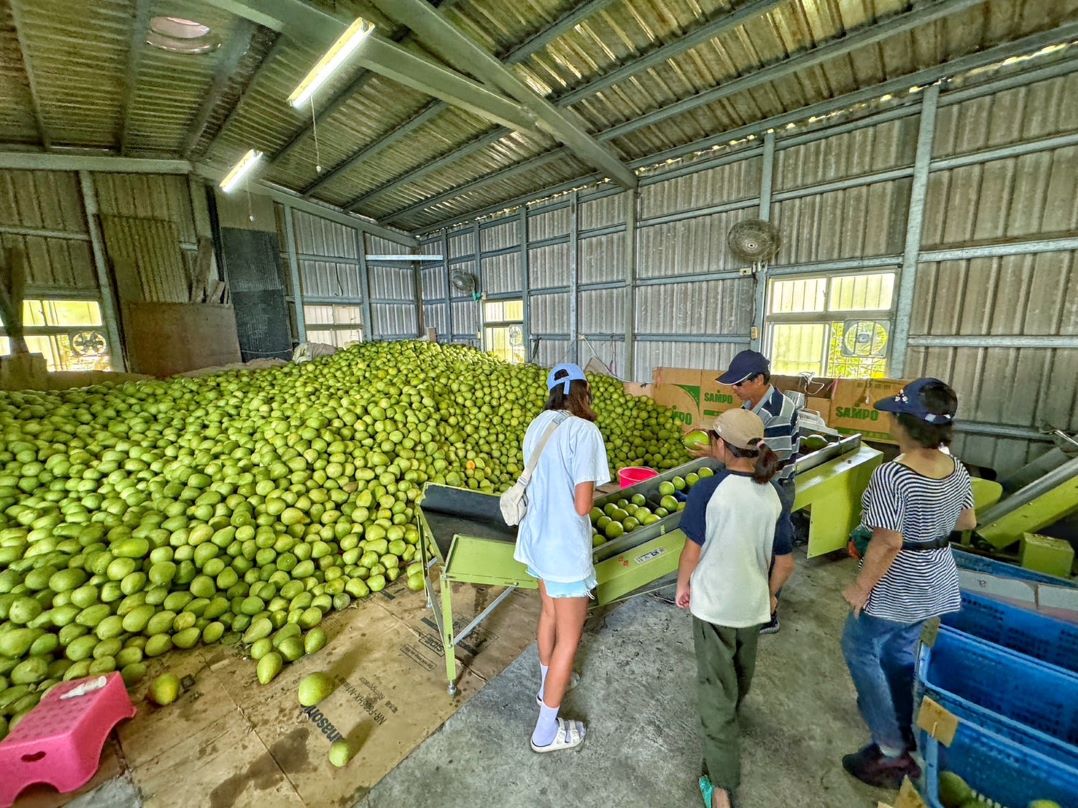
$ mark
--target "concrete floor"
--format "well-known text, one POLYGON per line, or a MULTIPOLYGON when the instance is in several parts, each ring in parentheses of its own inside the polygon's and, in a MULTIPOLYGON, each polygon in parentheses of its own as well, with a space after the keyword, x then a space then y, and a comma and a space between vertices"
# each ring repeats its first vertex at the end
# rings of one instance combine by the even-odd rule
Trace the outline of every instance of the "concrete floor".
MULTIPOLYGON (((532 753, 526 743, 537 713, 533 697, 538 684, 538 664, 534 644, 371 791, 356 808, 472 808, 486 806, 541 808, 570 805, 635 806, 654 808, 701 805, 695 783, 700 761, 694 682, 695 667, 689 615, 652 597, 639 597, 596 618, 588 627, 577 665, 583 681, 566 699, 565 714, 588 721, 589 737, 581 749, 543 756, 532 753)), ((865 808, 890 795, 857 784, 842 771, 840 757, 864 743, 866 735, 855 708, 854 693, 837 644, 846 609, 839 592, 855 571, 852 560, 799 559, 798 572, 784 594, 781 634, 762 638, 753 690, 743 708, 743 782, 738 805, 753 808, 865 808)))

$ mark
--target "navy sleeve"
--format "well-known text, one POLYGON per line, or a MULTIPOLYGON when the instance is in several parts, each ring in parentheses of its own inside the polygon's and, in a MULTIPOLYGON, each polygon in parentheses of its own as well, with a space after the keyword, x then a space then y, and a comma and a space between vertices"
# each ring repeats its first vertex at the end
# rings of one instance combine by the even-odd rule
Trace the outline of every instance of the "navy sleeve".
POLYGON ((689 493, 685 508, 682 513, 679 526, 688 539, 701 546, 706 542, 706 516, 707 506, 713 494, 721 481, 726 475, 720 472, 713 477, 703 479, 694 486, 689 493))
POLYGON ((776 523, 775 533, 773 542, 772 555, 777 556, 787 555, 793 552, 793 532, 791 519, 788 511, 784 508, 780 514, 779 518, 776 523))

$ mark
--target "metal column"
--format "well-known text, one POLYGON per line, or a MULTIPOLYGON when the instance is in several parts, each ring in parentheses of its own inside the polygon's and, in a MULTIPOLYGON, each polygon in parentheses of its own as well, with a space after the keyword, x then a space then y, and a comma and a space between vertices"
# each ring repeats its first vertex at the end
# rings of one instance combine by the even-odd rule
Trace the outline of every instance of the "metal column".
POLYGON ((454 340, 453 306, 452 297, 452 286, 450 282, 449 257, 449 249, 448 230, 443 230, 441 238, 441 251, 443 258, 443 265, 446 294, 445 302, 447 309, 446 315, 447 317, 447 339, 451 344, 454 340))
POLYGON ((569 360, 575 363, 579 363, 579 267, 578 214, 578 194, 575 190, 570 193, 569 208, 569 312, 569 360))
POLYGON ((523 336, 526 356, 530 361, 530 272, 528 246, 527 206, 521 206, 518 215, 518 235, 520 246, 521 293, 523 312, 523 336))
POLYGON ((624 345, 624 374, 626 379, 637 380, 635 365, 635 313, 637 262, 636 237, 636 225, 638 214, 639 190, 630 190, 625 192, 627 196, 626 217, 626 285, 624 319, 625 338, 624 345))
POLYGON ((894 326, 890 343, 890 355, 889 370, 892 377, 901 378, 905 370, 913 303, 915 292, 926 196, 940 87, 938 83, 925 89, 922 103, 916 155, 908 212, 908 220, 898 292, 894 326))
MULTIPOLYGON (((759 212, 759 218, 765 221, 771 221, 771 211, 775 154, 775 132, 769 132, 764 135, 763 142, 759 212)), ((763 350, 766 298, 769 272, 766 264, 754 276, 754 296, 753 319, 751 324, 750 339, 751 348, 758 351, 763 350)))
POLYGON ((362 303, 364 322, 364 341, 370 341, 376 338, 371 301, 371 293, 366 255, 366 247, 365 232, 361 229, 356 229, 355 234, 357 249, 357 255, 362 296, 362 303))
POLYGON ((478 349, 485 350, 483 334, 484 315, 481 298, 483 291, 481 240, 481 233, 478 218, 473 225, 473 240, 475 268, 476 287, 473 294, 476 322, 476 330, 474 335, 478 343, 478 349))
POLYGON ((297 332, 297 341, 301 343, 307 342, 301 279, 295 237, 292 208, 288 204, 283 204, 284 225, 286 245, 286 251, 289 267, 291 280, 293 303, 297 332))
POLYGON ((103 237, 100 228, 98 202, 92 176, 89 172, 79 171, 78 173, 96 273, 100 292, 102 317, 110 346, 110 357, 114 370, 127 370, 126 349, 121 337, 119 316, 110 278, 103 237))

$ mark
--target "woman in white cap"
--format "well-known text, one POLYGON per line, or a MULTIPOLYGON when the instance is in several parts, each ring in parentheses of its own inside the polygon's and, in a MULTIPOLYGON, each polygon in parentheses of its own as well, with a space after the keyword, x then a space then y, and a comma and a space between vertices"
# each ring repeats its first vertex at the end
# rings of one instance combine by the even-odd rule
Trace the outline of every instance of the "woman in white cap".
POLYGON ((523 449, 525 466, 536 452, 540 454, 527 489, 528 507, 518 531, 515 559, 527 565, 529 575, 538 578, 541 604, 537 635, 541 682, 536 698, 541 711, 530 742, 533 752, 547 752, 573 748, 584 740, 586 729, 583 722, 558 718, 561 702, 571 683, 573 663, 582 634, 592 588, 596 585, 592 556, 592 530, 589 515, 593 504, 595 487, 611 480, 606 452, 591 404, 591 392, 583 370, 573 363, 554 366, 547 378, 549 394, 545 410, 532 421, 525 435, 523 449))
POLYGON ((731 808, 734 791, 740 783, 739 706, 748 692, 754 672, 758 635, 774 611, 777 594, 794 570, 789 518, 771 481, 780 466, 778 456, 763 443, 765 428, 760 416, 746 409, 733 409, 720 414, 710 431, 712 456, 726 466, 712 477, 700 480, 691 490, 679 525, 687 537, 679 564, 676 604, 691 611, 698 670, 698 701, 703 734, 705 771, 699 782, 706 808, 731 808))
POLYGON ((900 456, 876 469, 863 496, 862 524, 873 533, 857 577, 842 593, 851 608, 842 639, 842 650, 858 694, 858 708, 871 733, 871 743, 842 759, 844 768, 857 779, 874 786, 898 788, 905 775, 917 780, 921 770, 910 754, 915 745, 912 728, 915 651, 924 624, 929 618, 961 609, 958 572, 948 544, 951 531, 976 527, 971 479, 963 466, 943 450, 951 441, 957 398, 950 386, 932 377, 912 381, 898 395, 876 402, 875 409, 893 414, 892 433, 897 439, 900 456))

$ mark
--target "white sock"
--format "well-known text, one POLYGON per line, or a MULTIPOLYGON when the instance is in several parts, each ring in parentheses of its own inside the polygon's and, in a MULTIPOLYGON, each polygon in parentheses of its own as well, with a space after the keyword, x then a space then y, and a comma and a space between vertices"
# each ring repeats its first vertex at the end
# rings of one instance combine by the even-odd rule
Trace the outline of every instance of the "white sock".
POLYGON ((538 747, 544 747, 550 745, 555 739, 558 729, 557 718, 560 707, 550 707, 543 703, 540 712, 532 737, 532 743, 538 747))
POLYGON ((538 694, 540 700, 544 699, 545 687, 545 682, 549 668, 549 666, 543 665, 540 661, 541 678, 541 682, 538 694))
POLYGON ((880 750, 883 756, 890 758, 897 758, 901 756, 905 751, 902 749, 895 750, 885 746, 879 745, 880 750))

